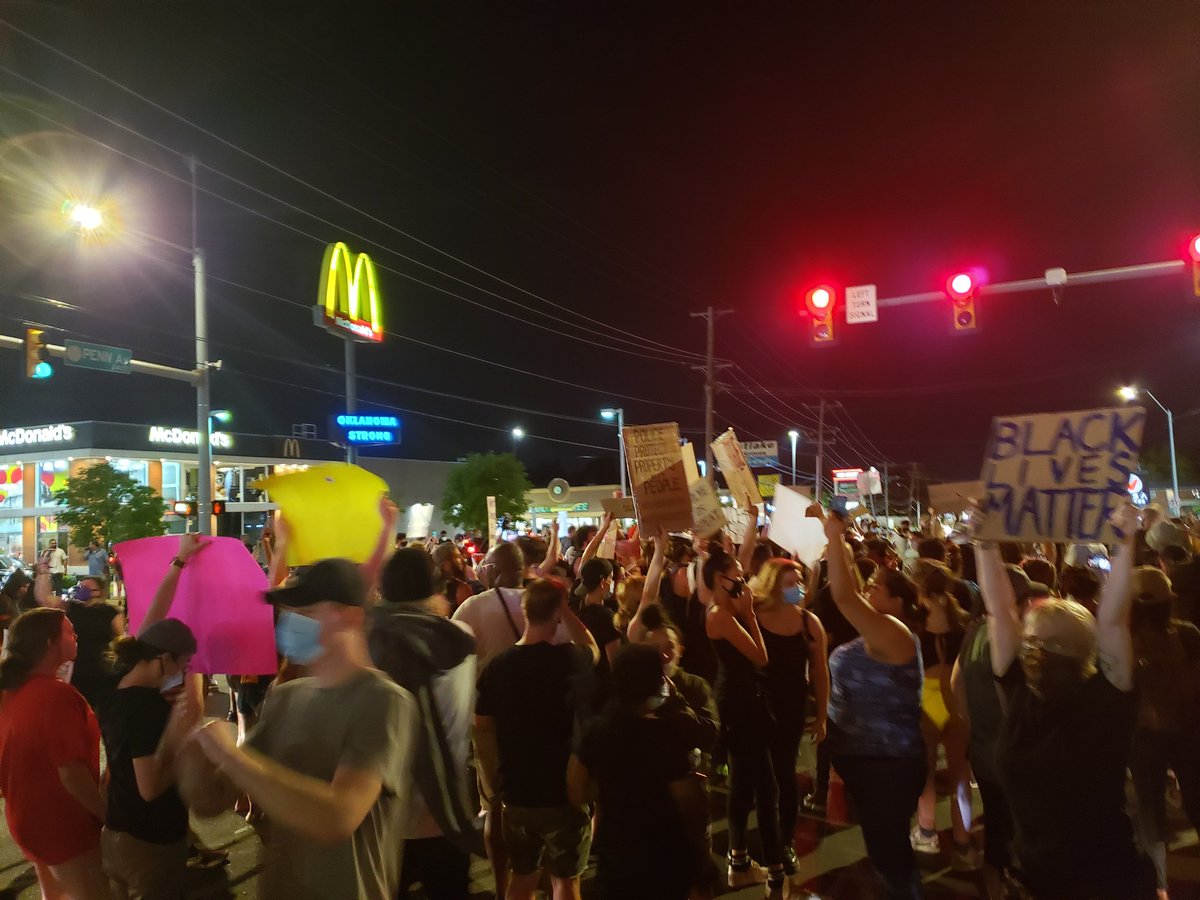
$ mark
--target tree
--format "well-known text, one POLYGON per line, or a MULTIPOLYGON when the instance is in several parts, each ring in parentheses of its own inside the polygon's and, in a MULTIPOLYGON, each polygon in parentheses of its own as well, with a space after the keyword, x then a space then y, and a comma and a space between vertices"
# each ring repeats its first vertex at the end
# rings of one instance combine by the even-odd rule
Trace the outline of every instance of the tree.
POLYGON ((102 546, 142 537, 161 535, 166 532, 164 501, 151 487, 140 485, 128 474, 118 471, 107 462, 89 467, 79 475, 69 478, 65 487, 53 494, 62 506, 57 518, 70 528, 70 542, 77 546, 85 546, 94 539, 102 546))
POLYGON ((533 487, 521 462, 512 454, 489 454, 471 454, 464 462, 453 468, 448 479, 441 505, 442 516, 448 522, 471 530, 486 531, 488 527, 487 496, 496 496, 497 517, 519 516, 527 511, 526 495, 533 487))
MULTIPOLYGON (((1165 444, 1142 450, 1139 461, 1141 470, 1149 485, 1157 486, 1169 486, 1171 482, 1170 449, 1165 444)), ((1185 487, 1197 484, 1196 469, 1188 455, 1184 453, 1177 456, 1178 475, 1180 484, 1185 487)))

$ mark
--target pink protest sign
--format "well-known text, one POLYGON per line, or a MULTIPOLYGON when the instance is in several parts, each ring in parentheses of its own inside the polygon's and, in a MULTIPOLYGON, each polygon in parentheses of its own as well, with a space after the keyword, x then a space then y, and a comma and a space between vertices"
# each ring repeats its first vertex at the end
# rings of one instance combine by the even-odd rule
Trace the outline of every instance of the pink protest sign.
MULTIPOLYGON (((190 670, 198 673, 251 675, 272 673, 277 669, 272 608, 262 599, 269 580, 241 541, 231 537, 216 537, 190 559, 180 575, 175 597, 167 616, 184 621, 194 632, 199 646, 190 670)), ((136 633, 179 546, 179 536, 167 535, 119 543, 115 548, 125 579, 130 633, 136 633)))

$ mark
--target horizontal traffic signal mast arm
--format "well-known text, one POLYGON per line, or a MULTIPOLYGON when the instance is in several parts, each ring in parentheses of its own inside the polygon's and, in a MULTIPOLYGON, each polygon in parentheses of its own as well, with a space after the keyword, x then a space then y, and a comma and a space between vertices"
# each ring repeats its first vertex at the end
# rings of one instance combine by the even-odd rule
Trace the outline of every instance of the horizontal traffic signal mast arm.
MULTIPOLYGON (((1070 274, 1061 269, 1049 269, 1043 277, 1000 283, 981 283, 975 290, 976 296, 984 295, 1016 293, 1075 285, 1084 285, 1173 275, 1184 271, 1188 264, 1180 259, 1162 262, 1143 264, 1070 274)), ((945 302, 947 294, 943 289, 889 298, 878 298, 876 307, 895 307, 930 302, 945 302)))
MULTIPOLYGON (((130 371, 185 382, 195 385, 200 377, 198 370, 181 369, 133 359, 130 363, 130 371)), ((24 349, 24 339, 0 334, 0 349, 24 349)), ((46 343, 45 347, 51 357, 65 358, 66 352, 66 346, 46 343)), ((218 363, 211 363, 212 367, 218 367, 218 363)))

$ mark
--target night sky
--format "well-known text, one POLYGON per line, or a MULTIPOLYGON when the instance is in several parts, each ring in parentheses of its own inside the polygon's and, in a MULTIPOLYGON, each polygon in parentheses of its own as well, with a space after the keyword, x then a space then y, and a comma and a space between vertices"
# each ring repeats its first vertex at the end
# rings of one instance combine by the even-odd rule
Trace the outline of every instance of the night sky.
MULTIPOLYGON (((513 425, 529 432, 519 451, 538 479, 615 480, 615 429, 597 418, 601 407, 623 405, 628 423, 678 421, 686 435, 701 441, 703 324, 687 314, 710 305, 735 311, 718 325, 717 356, 732 363, 717 399, 717 430, 732 424, 743 438, 785 439, 789 426, 812 428, 819 398, 843 403, 829 418, 841 431, 829 464, 918 463, 934 481, 975 477, 991 415, 1108 406, 1119 383, 1141 383, 1177 412, 1181 453, 1200 451, 1200 406, 1192 373, 1200 338, 1200 306, 1187 275, 1068 290, 1056 306, 1048 290, 979 299, 979 332, 953 335, 948 303, 881 310, 879 323, 840 327, 836 346, 812 348, 799 307, 810 286, 876 283, 881 297, 938 290, 958 267, 981 266, 993 282, 1039 277, 1050 266, 1080 271, 1179 258, 1200 221, 1200 11, 1193 2, 940 4, 936 16, 912 4, 232 4, 0 3, 0 332, 17 335, 25 323, 132 348, 140 359, 191 366, 191 275, 186 254, 128 239, 135 230, 191 244, 186 152, 200 158, 199 240, 209 256, 212 351, 227 367, 214 380, 214 406, 232 408, 237 432, 288 433, 293 422, 325 423, 341 404, 341 342, 311 325, 323 244, 340 238, 377 259, 384 294, 386 343, 359 349, 363 409, 402 409, 405 455, 436 459, 510 448, 513 425), (87 247, 55 228, 54 206, 66 191, 102 196, 119 209, 126 239, 87 247)), ((194 423, 191 389, 142 377, 58 372, 49 384, 22 384, 18 352, 0 353, 0 422, 11 426, 85 418, 194 423)), ((1165 419, 1152 411, 1146 444, 1166 444, 1165 419)), ((811 473, 811 447, 802 442, 800 468, 811 473)))

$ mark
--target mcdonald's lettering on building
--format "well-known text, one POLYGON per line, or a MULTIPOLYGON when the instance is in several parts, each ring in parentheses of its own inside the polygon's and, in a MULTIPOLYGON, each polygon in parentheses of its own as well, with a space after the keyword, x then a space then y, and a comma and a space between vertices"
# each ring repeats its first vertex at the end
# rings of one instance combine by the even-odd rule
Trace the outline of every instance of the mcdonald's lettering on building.
POLYGON ((372 259, 365 253, 352 254, 345 242, 337 242, 326 247, 322 266, 318 301, 314 311, 314 320, 318 325, 339 336, 363 342, 380 342, 383 338, 383 327, 380 311, 380 301, 376 271, 372 259))

